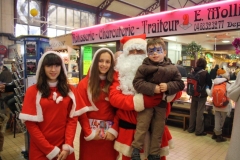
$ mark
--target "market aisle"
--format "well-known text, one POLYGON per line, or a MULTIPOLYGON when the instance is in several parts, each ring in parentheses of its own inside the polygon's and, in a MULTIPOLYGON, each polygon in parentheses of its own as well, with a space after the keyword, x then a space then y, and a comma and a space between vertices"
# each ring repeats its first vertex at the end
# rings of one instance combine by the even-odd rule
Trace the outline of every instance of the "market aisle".
MULTIPOLYGON (((197 137, 192 133, 188 133, 187 131, 183 131, 182 128, 180 128, 169 126, 169 128, 171 132, 174 139, 175 148, 170 150, 170 154, 167 158, 167 160, 224 160, 229 144, 229 138, 227 142, 219 143, 216 142, 211 139, 211 135, 209 134, 206 136, 202 136, 197 137)), ((13 134, 11 131, 7 130, 6 134, 5 132, 5 137, 4 150, 2 153, 2 159, 5 160, 24 160, 23 155, 22 157, 21 151, 25 149, 24 143, 25 143, 24 139, 24 135, 22 133, 18 133, 16 134, 16 138, 13 138, 13 134)), ((75 151, 76 159, 78 159, 79 142, 80 128, 79 123, 78 126, 74 143, 75 147, 75 151)))

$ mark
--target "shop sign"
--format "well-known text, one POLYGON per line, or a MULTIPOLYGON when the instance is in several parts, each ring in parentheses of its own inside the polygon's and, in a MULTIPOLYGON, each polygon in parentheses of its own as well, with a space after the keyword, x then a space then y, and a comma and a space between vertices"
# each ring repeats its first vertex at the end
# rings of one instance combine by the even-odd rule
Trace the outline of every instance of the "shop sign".
POLYGON ((77 45, 93 43, 111 41, 119 40, 124 36, 131 36, 145 33, 147 37, 162 36, 177 35, 193 33, 197 33, 217 31, 240 29, 240 0, 230 0, 228 1, 224 1, 195 6, 171 11, 161 12, 153 14, 131 18, 108 23, 80 29, 74 30, 72 34, 73 45, 77 45))

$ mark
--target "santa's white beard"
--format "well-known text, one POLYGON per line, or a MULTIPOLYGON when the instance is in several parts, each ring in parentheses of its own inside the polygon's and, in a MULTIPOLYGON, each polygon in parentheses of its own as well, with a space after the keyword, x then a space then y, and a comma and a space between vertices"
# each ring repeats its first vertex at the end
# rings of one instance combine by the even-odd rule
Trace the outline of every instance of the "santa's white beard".
POLYGON ((119 76, 118 78, 120 82, 120 85, 118 89, 122 90, 122 93, 126 95, 134 95, 136 92, 134 88, 132 83, 135 76, 136 72, 138 68, 142 63, 144 59, 146 56, 145 54, 137 55, 128 55, 122 54, 118 57, 117 61, 117 65, 115 66, 115 70, 119 72, 119 76))

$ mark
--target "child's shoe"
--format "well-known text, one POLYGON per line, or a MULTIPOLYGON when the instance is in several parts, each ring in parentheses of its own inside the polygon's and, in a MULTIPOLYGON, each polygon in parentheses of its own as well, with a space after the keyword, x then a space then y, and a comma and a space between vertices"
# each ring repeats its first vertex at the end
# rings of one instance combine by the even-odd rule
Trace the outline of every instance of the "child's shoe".
POLYGON ((140 150, 136 148, 134 148, 131 156, 131 160, 141 160, 140 155, 140 150))
POLYGON ((160 160, 160 155, 149 155, 148 158, 148 160, 160 160))

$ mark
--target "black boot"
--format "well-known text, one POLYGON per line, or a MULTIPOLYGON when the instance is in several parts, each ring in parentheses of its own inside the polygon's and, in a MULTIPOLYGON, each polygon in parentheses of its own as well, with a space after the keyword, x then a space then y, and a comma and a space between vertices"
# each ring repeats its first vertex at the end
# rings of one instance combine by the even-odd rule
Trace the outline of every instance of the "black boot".
POLYGON ((217 135, 216 142, 225 142, 227 139, 222 136, 222 133, 221 135, 217 135))
POLYGON ((216 136, 215 131, 212 136, 212 139, 216 139, 217 138, 217 134, 216 136))
POLYGON ((160 160, 160 155, 149 155, 148 158, 148 160, 160 160))
POLYGON ((136 148, 134 148, 132 153, 131 156, 131 160, 141 160, 140 155, 140 150, 136 148))

